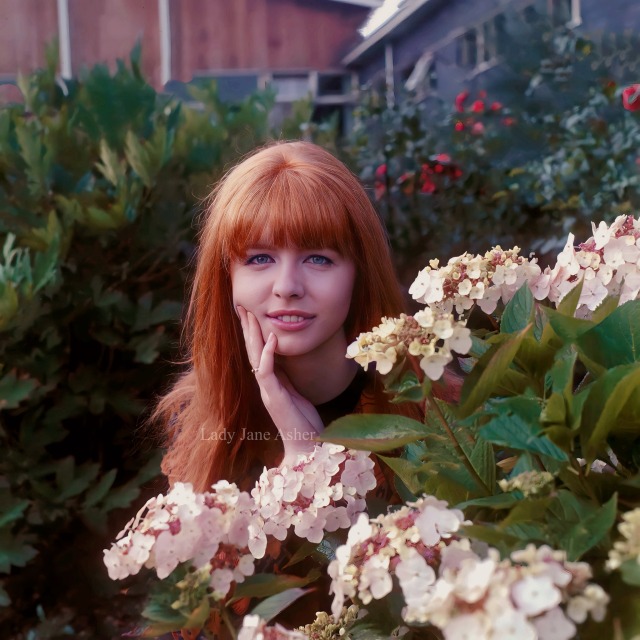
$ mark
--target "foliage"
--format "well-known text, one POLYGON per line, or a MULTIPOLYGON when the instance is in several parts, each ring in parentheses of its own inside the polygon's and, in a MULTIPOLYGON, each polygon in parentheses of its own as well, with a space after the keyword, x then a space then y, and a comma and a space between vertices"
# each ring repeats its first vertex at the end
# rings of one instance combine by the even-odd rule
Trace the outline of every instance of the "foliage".
MULTIPOLYGON (((55 73, 56 52, 50 51, 48 67, 18 80, 25 103, 6 105, 0 112, 0 477, 0 572, 0 626, 11 629, 11 637, 54 637, 71 629, 80 637, 117 635, 121 617, 138 605, 117 603, 118 589, 105 578, 100 556, 109 532, 145 494, 153 491, 158 469, 157 440, 144 432, 145 409, 169 379, 177 352, 187 269, 193 253, 194 218, 212 184, 236 158, 273 136, 268 120, 274 97, 270 92, 256 93, 237 105, 220 102, 214 83, 193 90, 199 106, 188 107, 154 91, 140 74, 140 49, 133 50, 129 67, 120 61, 114 74, 100 65, 71 80, 60 80, 55 73)), ((300 118, 285 123, 291 136, 307 122, 300 118)))
POLYGON ((621 213, 632 213, 640 204, 637 151, 640 140, 640 122, 620 108, 620 93, 638 59, 637 39, 605 35, 597 43, 567 30, 553 32, 510 18, 508 39, 503 45, 504 63, 473 81, 450 105, 430 95, 418 102, 410 95, 401 96, 391 108, 382 94, 366 92, 356 113, 356 125, 346 150, 355 169, 369 186, 388 229, 397 255, 402 279, 406 281, 428 259, 478 251, 497 244, 524 246, 544 256, 554 252, 569 230, 582 231, 591 219, 609 220, 621 213))

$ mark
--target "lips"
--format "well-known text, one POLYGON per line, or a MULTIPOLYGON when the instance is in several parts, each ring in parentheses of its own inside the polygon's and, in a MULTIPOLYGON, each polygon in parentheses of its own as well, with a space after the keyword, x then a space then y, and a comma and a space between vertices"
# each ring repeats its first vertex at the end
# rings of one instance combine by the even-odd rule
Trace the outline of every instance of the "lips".
POLYGON ((315 316, 311 314, 297 310, 278 310, 267 314, 267 316, 273 325, 277 328, 290 331, 294 331, 306 328, 313 320, 315 316))

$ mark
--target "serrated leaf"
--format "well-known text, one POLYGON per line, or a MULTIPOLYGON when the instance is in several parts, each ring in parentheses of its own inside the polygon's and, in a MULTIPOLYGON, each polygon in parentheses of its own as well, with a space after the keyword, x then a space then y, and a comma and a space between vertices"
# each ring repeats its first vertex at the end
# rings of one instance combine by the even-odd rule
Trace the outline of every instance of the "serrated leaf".
POLYGON ((487 409, 487 414, 493 417, 480 429, 480 435, 489 442, 512 449, 532 452, 549 456, 557 460, 563 461, 567 460, 567 454, 545 436, 539 422, 542 408, 538 399, 532 398, 517 397, 498 400, 493 400, 487 409))
POLYGON ((342 417, 332 423, 319 435, 317 439, 324 442, 332 442, 353 449, 377 452, 389 451, 418 440, 428 434, 424 424, 410 418, 399 415, 373 414, 355 414, 342 417))
POLYGON ((403 458, 383 456, 378 453, 378 457, 389 466, 396 475, 404 484, 411 491, 415 494, 421 490, 421 484, 418 478, 418 474, 422 466, 421 464, 416 464, 403 458))
POLYGON ((560 539, 562 547, 566 552, 569 561, 576 561, 588 551, 601 542, 608 534, 615 522, 617 510, 617 493, 610 500, 600 507, 595 507, 588 515, 584 516, 570 529, 560 539))

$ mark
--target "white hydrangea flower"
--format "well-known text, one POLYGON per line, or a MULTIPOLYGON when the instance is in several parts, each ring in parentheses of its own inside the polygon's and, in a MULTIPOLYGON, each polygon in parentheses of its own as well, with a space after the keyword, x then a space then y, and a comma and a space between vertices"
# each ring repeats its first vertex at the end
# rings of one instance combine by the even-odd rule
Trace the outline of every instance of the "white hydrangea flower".
POLYGON ((409 354, 420 358, 420 366, 430 379, 437 380, 442 376, 444 368, 453 358, 452 351, 465 355, 471 348, 470 330, 466 328, 464 322, 456 321, 452 314, 448 312, 426 308, 412 316, 402 314, 398 319, 383 318, 381 324, 370 332, 360 334, 356 340, 348 347, 347 357, 352 358, 365 368, 374 361, 377 371, 383 374, 388 373, 396 363, 409 354))

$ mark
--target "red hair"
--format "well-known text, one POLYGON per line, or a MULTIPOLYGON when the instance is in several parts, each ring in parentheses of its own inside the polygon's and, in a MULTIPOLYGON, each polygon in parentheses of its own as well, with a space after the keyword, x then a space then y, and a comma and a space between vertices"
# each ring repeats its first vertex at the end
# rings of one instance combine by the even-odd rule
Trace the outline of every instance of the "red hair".
POLYGON ((200 234, 198 259, 187 316, 186 330, 189 370, 160 401, 153 416, 166 424, 166 453, 162 467, 170 481, 192 482, 196 491, 204 491, 215 481, 222 478, 239 482, 253 463, 272 464, 274 452, 265 442, 241 441, 242 429, 271 431, 271 443, 275 442, 275 428, 261 401, 258 385, 251 373, 239 321, 233 307, 229 267, 232 260, 242 256, 247 247, 261 240, 279 246, 334 249, 353 260, 356 267, 356 281, 345 330, 348 341, 379 323, 381 317, 396 315, 403 309, 403 298, 393 269, 387 237, 380 220, 358 179, 338 160, 322 148, 307 142, 287 142, 269 146, 250 156, 226 174, 212 194, 200 234))

